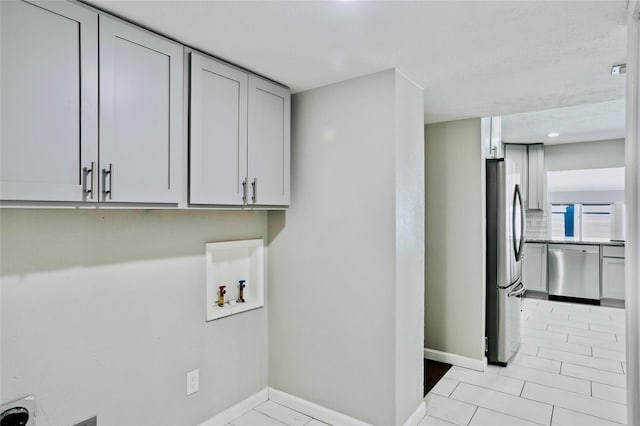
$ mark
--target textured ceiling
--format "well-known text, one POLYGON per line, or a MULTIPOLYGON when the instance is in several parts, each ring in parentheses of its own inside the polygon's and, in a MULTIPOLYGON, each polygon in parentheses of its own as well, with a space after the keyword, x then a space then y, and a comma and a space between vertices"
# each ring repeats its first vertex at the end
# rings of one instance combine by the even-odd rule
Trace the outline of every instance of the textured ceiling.
POLYGON ((613 79, 609 74, 611 65, 625 62, 626 0, 592 1, 384 1, 374 2, 278 1, 121 1, 89 0, 93 4, 195 47, 288 85, 295 93, 354 77, 395 67, 425 88, 425 121, 431 122, 523 112, 618 99, 624 96, 624 78, 613 79))
POLYGON ((517 143, 541 142, 547 144, 552 144, 625 138, 625 99, 620 100, 574 106, 529 113, 525 113, 502 116, 502 142, 517 143), (552 139, 546 136, 551 132, 556 132, 561 135, 552 139))

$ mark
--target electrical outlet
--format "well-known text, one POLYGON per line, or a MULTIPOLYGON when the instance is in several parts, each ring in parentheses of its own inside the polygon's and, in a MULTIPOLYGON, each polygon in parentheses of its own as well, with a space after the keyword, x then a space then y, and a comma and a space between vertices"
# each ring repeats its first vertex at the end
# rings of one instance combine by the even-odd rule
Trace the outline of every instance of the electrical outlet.
POLYGON ((97 426, 97 417, 95 416, 91 418, 90 418, 75 424, 72 426, 97 426))
POLYGON ((187 395, 190 395, 199 391, 199 369, 196 369, 191 371, 187 373, 187 395))

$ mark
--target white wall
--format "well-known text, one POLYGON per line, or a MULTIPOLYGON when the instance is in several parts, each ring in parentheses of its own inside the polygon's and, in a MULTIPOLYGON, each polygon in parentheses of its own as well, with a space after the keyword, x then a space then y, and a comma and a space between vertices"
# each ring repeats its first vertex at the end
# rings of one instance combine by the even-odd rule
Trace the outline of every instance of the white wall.
POLYGON ((625 161, 625 156, 624 139, 617 139, 613 140, 574 143, 545 145, 544 150, 545 159, 544 164, 545 171, 574 170, 584 169, 603 168, 624 167, 625 161))
POLYGON ((421 399, 423 388, 423 374, 424 362, 422 342, 424 338, 423 320, 424 316, 424 242, 425 237, 424 226, 425 195, 424 188, 424 112, 424 102, 423 91, 401 74, 396 73, 395 121, 396 125, 396 180, 395 211, 396 287, 395 291, 396 315, 396 424, 402 424, 416 408, 421 399))
POLYGON ((484 357, 485 291, 485 173, 484 158, 481 151, 481 131, 480 118, 432 124, 425 127, 426 223, 425 336, 425 348, 466 357, 481 363, 484 357))
POLYGON ((626 308, 626 324, 627 394, 628 399, 627 414, 627 421, 630 426, 640 424, 640 252, 639 248, 640 236, 640 85, 640 2, 636 0, 631 0, 628 5, 627 32, 628 36, 627 47, 627 59, 626 124, 626 140, 625 151, 626 157, 625 168, 626 174, 625 185, 627 206, 626 211, 627 239, 625 247, 626 251, 625 274, 626 308))
POLYGON ((269 274, 270 288, 269 348, 270 386, 372 424, 388 426, 402 423, 422 402, 422 299, 414 299, 422 294, 423 278, 422 225, 423 205, 422 126, 422 91, 409 83, 395 71, 391 70, 297 94, 292 99, 292 177, 291 206, 287 212, 269 212, 270 264, 269 274))
POLYGON ((2 402, 31 394, 36 394, 38 426, 70 425, 96 414, 100 426, 145 425, 195 425, 268 386, 267 339, 267 312, 264 308, 205 323, 205 272, 204 243, 210 241, 262 237, 266 239, 267 212, 241 212, 38 209, 2 209, 0 230, 2 301, 2 402), (200 392, 186 397, 186 371, 200 368, 200 392))

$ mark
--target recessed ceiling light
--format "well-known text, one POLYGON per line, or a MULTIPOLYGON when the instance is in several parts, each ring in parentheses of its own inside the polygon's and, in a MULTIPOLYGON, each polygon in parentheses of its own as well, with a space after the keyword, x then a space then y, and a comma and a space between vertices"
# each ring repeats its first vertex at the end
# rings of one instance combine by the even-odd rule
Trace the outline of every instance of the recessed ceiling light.
POLYGON ((554 138, 559 136, 559 133, 557 132, 551 132, 546 135, 550 138, 554 138))

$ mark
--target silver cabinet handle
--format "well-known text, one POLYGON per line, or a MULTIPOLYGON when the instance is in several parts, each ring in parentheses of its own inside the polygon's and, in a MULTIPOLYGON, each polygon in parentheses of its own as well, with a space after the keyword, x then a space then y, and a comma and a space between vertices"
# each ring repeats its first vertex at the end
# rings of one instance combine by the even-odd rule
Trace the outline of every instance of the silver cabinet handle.
POLYGON ((253 204, 255 204, 257 199, 257 179, 255 176, 252 182, 252 200, 253 204))
POLYGON ((103 169, 102 171, 103 175, 103 191, 105 198, 105 200, 108 195, 110 201, 111 199, 112 201, 112 186, 113 166, 111 162, 109 165, 108 171, 107 169, 103 169), (107 188, 107 184, 106 186, 107 178, 107 174, 108 176, 108 191, 107 188))
POLYGON ((243 204, 247 204, 247 178, 245 177, 242 183, 243 190, 242 191, 243 194, 242 197, 243 204))
POLYGON ((86 188, 86 181, 89 174, 91 176, 90 185, 90 189, 87 190, 87 189, 84 190, 85 194, 90 194, 90 198, 93 199, 95 198, 94 185, 95 179, 94 175, 95 167, 95 162, 91 161, 91 168, 89 169, 86 167, 83 168, 84 180, 84 187, 86 188))

